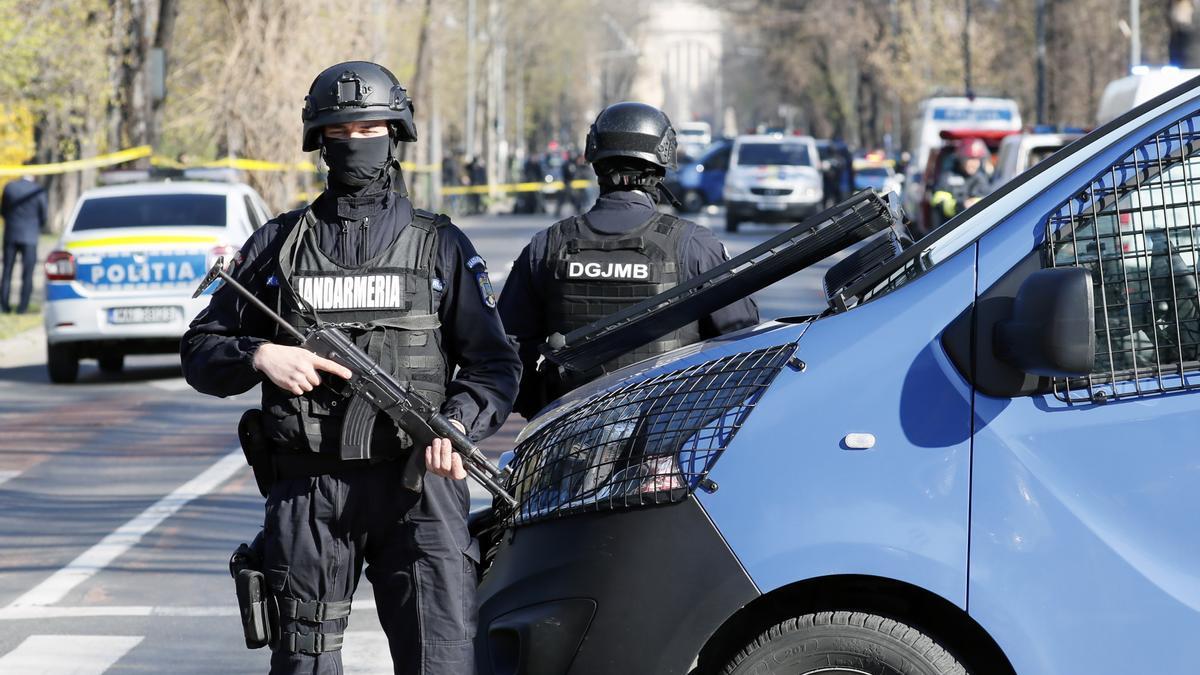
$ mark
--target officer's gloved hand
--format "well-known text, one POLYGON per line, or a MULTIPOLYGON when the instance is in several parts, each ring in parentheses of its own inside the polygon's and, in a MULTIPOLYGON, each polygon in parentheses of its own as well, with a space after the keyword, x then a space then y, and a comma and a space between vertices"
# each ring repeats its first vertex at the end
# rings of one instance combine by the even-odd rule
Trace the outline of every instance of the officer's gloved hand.
POLYGON ((253 367, 264 375, 277 386, 298 396, 311 391, 322 382, 318 370, 330 373, 349 380, 353 375, 350 370, 335 362, 316 355, 303 348, 266 343, 255 350, 253 358, 253 367))
MULTIPOLYGON (((445 438, 434 439, 433 444, 425 449, 426 455, 426 466, 428 471, 436 475, 457 480, 461 480, 467 478, 467 473, 463 465, 461 455, 453 450, 450 440, 445 438)), ((457 420, 449 420, 461 432, 465 434, 466 430, 463 424, 457 420)))

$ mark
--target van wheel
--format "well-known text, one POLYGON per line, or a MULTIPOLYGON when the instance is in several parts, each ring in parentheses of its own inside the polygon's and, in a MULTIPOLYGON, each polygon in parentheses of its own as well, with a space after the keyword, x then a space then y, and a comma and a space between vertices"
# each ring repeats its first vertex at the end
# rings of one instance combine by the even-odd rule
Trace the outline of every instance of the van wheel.
POLYGON ((965 675, 966 671, 946 650, 918 630, 894 620, 861 612, 838 611, 808 614, 776 624, 747 645, 723 668, 722 675, 764 675, 768 674, 809 675, 965 675))
POLYGON ((684 194, 681 201, 682 205, 681 212, 690 214, 699 212, 705 205, 705 200, 699 191, 695 190, 687 190, 684 194))
POLYGON ((52 345, 47 346, 47 367, 50 380, 55 383, 71 383, 77 380, 79 368, 79 358, 74 348, 68 344, 52 345))
POLYGON ((100 370, 105 373, 119 373, 123 369, 124 361, 124 354, 116 353, 118 354, 107 354, 101 355, 98 359, 98 365, 100 370))
POLYGON ((739 219, 731 215, 727 211, 725 222, 725 231, 729 233, 737 233, 740 223, 739 219))

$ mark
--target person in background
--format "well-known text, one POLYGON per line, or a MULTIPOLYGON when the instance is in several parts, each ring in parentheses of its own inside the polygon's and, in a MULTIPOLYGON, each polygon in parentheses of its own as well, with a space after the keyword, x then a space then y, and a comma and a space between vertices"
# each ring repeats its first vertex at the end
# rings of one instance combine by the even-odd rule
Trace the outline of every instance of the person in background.
POLYGON ((938 178, 930 203, 934 222, 931 230, 973 205, 988 194, 990 190, 990 177, 983 165, 990 160, 990 152, 983 140, 976 138, 964 138, 959 140, 956 150, 955 168, 945 172, 938 178))
POLYGON ((27 175, 7 183, 0 198, 0 216, 4 221, 3 248, 3 268, 0 280, 0 312, 7 313, 11 312, 10 300, 12 276, 17 256, 21 258, 22 271, 20 292, 17 313, 28 313, 33 289, 33 274, 37 259, 37 246, 39 235, 47 225, 48 202, 45 190, 32 180, 32 176, 27 175))
POLYGON ((507 333, 516 341, 524 370, 514 410, 530 420, 547 403, 602 374, 685 345, 759 323, 758 306, 746 297, 645 345, 639 345, 592 372, 570 377, 538 369, 539 348, 553 333, 567 333, 687 281, 728 260, 725 248, 709 229, 656 209, 665 189, 661 184, 667 168, 676 166, 676 134, 666 114, 653 106, 632 102, 614 104, 601 111, 589 130, 584 158, 593 165, 601 194, 589 212, 569 217, 536 234, 516 259, 497 306, 507 333))

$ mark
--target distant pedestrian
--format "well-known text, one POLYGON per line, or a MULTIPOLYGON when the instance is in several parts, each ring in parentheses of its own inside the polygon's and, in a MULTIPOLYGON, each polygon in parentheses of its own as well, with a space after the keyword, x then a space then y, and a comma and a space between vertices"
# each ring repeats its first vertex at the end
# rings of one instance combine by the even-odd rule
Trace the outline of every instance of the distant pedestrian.
POLYGON ((0 198, 0 217, 4 219, 3 250, 3 269, 0 275, 0 312, 7 313, 11 310, 10 304, 11 280, 17 256, 21 256, 22 270, 22 282, 17 313, 24 313, 28 311, 33 289, 33 273, 37 258, 37 246, 39 234, 45 229, 47 222, 48 204, 45 190, 28 175, 7 183, 0 198))
POLYGON ((564 203, 570 202, 574 214, 580 214, 580 199, 577 191, 572 185, 578 174, 578 156, 569 153, 564 159, 561 169, 563 189, 559 192, 554 216, 557 218, 561 217, 561 213, 564 203))

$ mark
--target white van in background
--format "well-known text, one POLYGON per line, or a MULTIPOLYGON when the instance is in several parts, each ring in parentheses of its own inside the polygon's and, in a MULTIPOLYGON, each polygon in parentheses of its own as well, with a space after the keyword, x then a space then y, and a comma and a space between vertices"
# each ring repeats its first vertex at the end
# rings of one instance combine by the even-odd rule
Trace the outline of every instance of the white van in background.
POLYGON ((706 122, 698 121, 696 122, 687 122, 679 124, 677 128, 677 140, 679 153, 690 160, 700 156, 712 142, 711 126, 706 122))
POLYGON ((912 122, 910 159, 905 171, 905 208, 910 213, 915 213, 920 203, 924 188, 922 181, 926 162, 931 150, 942 145, 941 132, 947 130, 1014 131, 1021 130, 1022 122, 1017 104, 1013 99, 986 97, 934 97, 923 100, 918 107, 918 113, 912 122))
POLYGON ((1151 68, 1147 66, 1135 66, 1130 75, 1110 82, 1106 87, 1101 98, 1096 117, 1097 127, 1113 119, 1158 95, 1184 82, 1200 75, 1200 69, 1182 69, 1172 66, 1164 66, 1160 68, 1151 68))

